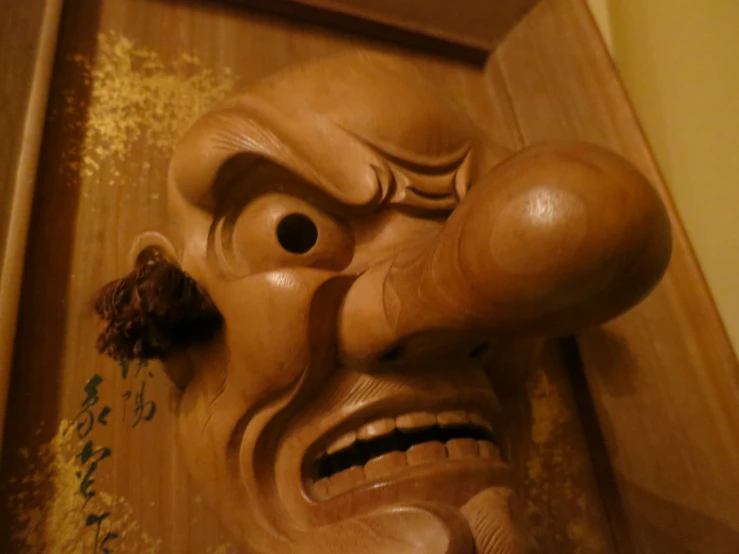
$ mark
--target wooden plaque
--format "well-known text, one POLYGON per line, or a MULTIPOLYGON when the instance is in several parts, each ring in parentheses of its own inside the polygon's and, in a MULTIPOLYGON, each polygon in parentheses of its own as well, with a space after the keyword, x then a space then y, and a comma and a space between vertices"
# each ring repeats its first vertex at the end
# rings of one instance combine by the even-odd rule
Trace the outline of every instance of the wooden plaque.
MULTIPOLYGON (((645 301, 621 317, 566 339, 547 341, 526 384, 503 397, 502 409, 515 485, 540 552, 732 553, 739 551, 739 455, 737 362, 684 232, 609 57, 583 0, 542 0, 506 34, 485 10, 470 28, 463 17, 448 22, 454 34, 430 33, 454 41, 468 28, 473 48, 488 50, 506 35, 483 66, 354 34, 218 2, 139 0, 64 1, 42 0, 0 7, 4 42, 26 46, 1 49, 2 91, 6 91, 0 135, 6 154, 0 161, 0 394, 7 385, 0 477, 0 551, 14 553, 69 552, 236 553, 234 541, 190 477, 175 438, 174 389, 158 364, 115 363, 96 353, 95 340, 100 328, 90 301, 100 285, 126 274, 147 242, 168 227, 167 169, 176 144, 192 122, 224 98, 290 66, 347 50, 395 56, 412 64, 495 142, 511 152, 550 140, 580 140, 605 148, 627 158, 656 186, 669 211, 673 234, 672 260, 663 281, 645 301)), ((522 2, 496 2, 484 8, 510 14, 510 24, 529 6, 522 2)), ((526 342, 504 362, 514 368, 528 361, 534 347, 526 342)), ((412 13, 377 20, 414 29, 412 13)))

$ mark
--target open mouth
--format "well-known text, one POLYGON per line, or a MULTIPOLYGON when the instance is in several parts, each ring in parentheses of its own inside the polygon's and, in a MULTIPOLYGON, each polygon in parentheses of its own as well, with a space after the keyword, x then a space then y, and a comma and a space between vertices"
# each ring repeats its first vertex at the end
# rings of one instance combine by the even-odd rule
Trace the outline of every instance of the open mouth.
POLYGON ((427 412, 415 412, 376 420, 343 435, 329 444, 325 450, 319 453, 311 467, 312 481, 311 488, 318 500, 328 499, 364 484, 382 480, 413 467, 471 460, 488 461, 499 464, 501 460, 492 425, 479 414, 458 410, 435 413, 427 412))

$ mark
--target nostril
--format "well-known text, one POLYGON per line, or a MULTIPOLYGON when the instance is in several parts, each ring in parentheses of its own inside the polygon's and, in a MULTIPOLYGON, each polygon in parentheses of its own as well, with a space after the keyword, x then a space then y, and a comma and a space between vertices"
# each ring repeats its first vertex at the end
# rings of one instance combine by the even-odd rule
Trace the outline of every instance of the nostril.
POLYGON ((380 358, 380 362, 391 362, 396 361, 402 357, 404 352, 403 346, 399 344, 392 347, 385 352, 380 358))
POLYGON ((471 350, 468 356, 471 359, 476 359, 481 357, 487 352, 488 348, 488 343, 482 343, 471 350))

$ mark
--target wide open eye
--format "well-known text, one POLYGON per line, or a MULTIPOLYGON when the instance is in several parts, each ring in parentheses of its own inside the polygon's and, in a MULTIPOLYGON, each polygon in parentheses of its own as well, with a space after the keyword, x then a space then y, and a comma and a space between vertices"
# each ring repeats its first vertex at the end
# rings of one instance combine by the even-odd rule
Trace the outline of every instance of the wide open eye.
POLYGON ((294 254, 306 254, 315 246, 318 240, 318 229, 312 219, 307 215, 300 213, 293 213, 285 216, 278 224, 276 230, 279 244, 287 251, 294 254))
POLYGON ((214 246, 217 256, 230 271, 238 275, 246 275, 285 267, 308 266, 340 271, 352 260, 354 245, 352 233, 343 223, 299 198, 283 193, 268 193, 253 199, 238 213, 223 219, 216 225, 214 246))

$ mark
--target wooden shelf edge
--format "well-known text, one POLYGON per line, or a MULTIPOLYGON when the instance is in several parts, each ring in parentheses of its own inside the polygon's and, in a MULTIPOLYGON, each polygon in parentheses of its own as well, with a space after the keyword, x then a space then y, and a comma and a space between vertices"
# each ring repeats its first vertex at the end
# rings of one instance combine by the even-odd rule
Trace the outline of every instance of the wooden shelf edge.
MULTIPOLYGON (((37 16, 17 20, 16 33, 28 33, 36 36, 36 51, 20 62, 31 67, 28 97, 13 99, 17 105, 5 106, 4 109, 24 110, 21 132, 10 139, 18 143, 17 156, 10 161, 13 178, 8 185, 9 213, 4 236, 0 236, 0 241, 4 246, 0 259, 0 450, 2 446, 2 431, 4 424, 18 310, 23 274, 24 259, 32 205, 39 154, 43 135, 49 89, 52 75, 62 4, 62 0, 45 0, 24 3, 24 9, 37 10, 37 16), (22 23, 29 23, 26 29, 22 23)), ((4 71, 0 81, 15 77, 11 71, 4 71)))

